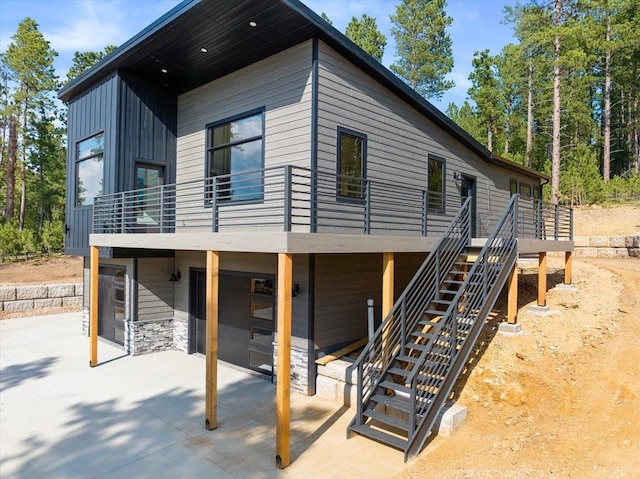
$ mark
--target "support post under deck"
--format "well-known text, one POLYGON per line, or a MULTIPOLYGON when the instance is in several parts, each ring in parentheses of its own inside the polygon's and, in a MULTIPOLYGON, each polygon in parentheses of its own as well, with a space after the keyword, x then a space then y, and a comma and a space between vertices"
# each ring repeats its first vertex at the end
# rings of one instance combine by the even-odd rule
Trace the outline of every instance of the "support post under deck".
POLYGON ((546 252, 540 252, 539 255, 538 282, 537 306, 542 307, 546 306, 547 275, 547 256, 546 252))
POLYGON ((515 324, 517 319, 518 286, 518 268, 516 263, 511 271, 509 275, 508 282, 508 307, 507 320, 509 324, 515 324))
POLYGON ((290 465, 290 377, 291 343, 292 293, 292 254, 278 253, 277 301, 277 372, 276 395, 276 466, 283 469, 290 465))
POLYGON ((98 296, 99 266, 99 247, 92 245, 90 248, 90 297, 89 310, 90 318, 89 325, 90 347, 90 366, 93 367, 97 366, 98 332, 98 296))
POLYGON ((573 256, 572 251, 568 251, 566 252, 565 253, 565 265, 564 284, 568 285, 572 284, 572 258, 573 256))
POLYGON ((217 371, 218 349, 218 325, 219 303, 219 260, 220 256, 219 252, 213 251, 207 251, 206 269, 206 374, 205 411, 205 425, 208 430, 212 430, 217 428, 217 371))

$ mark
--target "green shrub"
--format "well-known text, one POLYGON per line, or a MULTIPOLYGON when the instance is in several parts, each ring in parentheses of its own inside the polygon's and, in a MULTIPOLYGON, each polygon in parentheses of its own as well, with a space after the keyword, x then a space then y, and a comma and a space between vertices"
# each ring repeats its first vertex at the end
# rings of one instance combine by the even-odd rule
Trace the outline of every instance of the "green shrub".
POLYGON ((64 241, 63 225, 61 221, 45 221, 42 232, 42 243, 48 255, 55 252, 62 252, 64 241))

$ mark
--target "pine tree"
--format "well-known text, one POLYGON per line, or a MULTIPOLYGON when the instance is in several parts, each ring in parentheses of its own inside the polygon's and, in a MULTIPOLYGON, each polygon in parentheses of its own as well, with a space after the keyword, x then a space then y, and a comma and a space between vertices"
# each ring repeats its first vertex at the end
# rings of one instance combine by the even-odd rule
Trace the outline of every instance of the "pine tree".
POLYGON ((452 43, 446 28, 451 24, 452 20, 445 12, 446 0, 403 0, 396 8, 395 14, 390 16, 393 25, 392 32, 396 42, 396 51, 397 61, 390 66, 391 70, 395 73, 417 92, 426 98, 441 98, 444 92, 456 84, 444 77, 453 69, 452 43))
POLYGON ((379 62, 381 62, 387 42, 386 36, 379 31, 376 24, 376 19, 364 13, 360 19, 353 17, 346 28, 345 35, 357 45, 379 62))
POLYGON ((115 45, 107 45, 102 51, 96 52, 92 51, 84 52, 75 51, 72 61, 72 65, 67 74, 67 83, 79 76, 117 48, 115 45))
POLYGON ((476 51, 472 62, 473 70, 469 76, 472 85, 468 91, 469 96, 476 103, 478 116, 485 125, 486 137, 486 145, 489 150, 493 152, 493 140, 497 133, 497 127, 503 112, 503 104, 499 87, 496 58, 490 55, 488 48, 480 52, 476 51))
POLYGON ((54 58, 58 55, 50 46, 38 29, 38 25, 32 18, 26 18, 19 23, 16 33, 12 37, 12 42, 7 49, 4 59, 12 79, 17 85, 13 92, 13 102, 17 109, 20 119, 19 132, 21 148, 21 187, 19 225, 20 229, 24 228, 27 203, 27 154, 28 146, 27 132, 30 119, 39 108, 53 109, 52 93, 59 86, 53 65, 54 58))

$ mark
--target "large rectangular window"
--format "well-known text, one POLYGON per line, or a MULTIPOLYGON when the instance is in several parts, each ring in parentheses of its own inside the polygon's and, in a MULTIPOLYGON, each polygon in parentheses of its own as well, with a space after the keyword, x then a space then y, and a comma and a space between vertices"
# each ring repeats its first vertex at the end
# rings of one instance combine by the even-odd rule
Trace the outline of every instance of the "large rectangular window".
MULTIPOLYGON (((218 199, 239 201, 248 200, 261 200, 263 193, 261 172, 255 172, 264 168, 263 141, 264 124, 262 111, 208 125, 207 130, 207 154, 206 173, 207 177, 216 177, 226 175, 218 180, 218 199)), ((210 188, 207 193, 210 200, 210 188)))
POLYGON ((436 156, 428 155, 428 162, 427 178, 428 198, 427 200, 429 209, 441 212, 445 210, 445 160, 436 156))
POLYGON ((103 165, 104 151, 104 133, 100 133, 77 143, 76 148, 76 167, 75 190, 75 206, 88 206, 93 204, 95 197, 103 194, 103 183, 104 169, 103 165))
POLYGON ((363 181, 366 177, 366 135, 338 127, 338 133, 337 182, 337 193, 339 197, 358 199, 363 199, 365 194, 364 189, 365 186, 363 181))

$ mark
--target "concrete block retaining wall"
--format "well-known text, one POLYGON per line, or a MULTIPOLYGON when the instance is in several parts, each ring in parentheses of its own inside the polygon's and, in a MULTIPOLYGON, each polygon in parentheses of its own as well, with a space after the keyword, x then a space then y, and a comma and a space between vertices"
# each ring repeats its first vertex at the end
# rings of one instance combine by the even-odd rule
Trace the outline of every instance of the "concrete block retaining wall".
POLYGON ((39 285, 6 285, 0 286, 0 311, 10 311, 35 310, 47 308, 66 307, 77 307, 79 311, 82 307, 83 291, 83 287, 82 283, 65 283, 63 284, 39 285))
POLYGON ((640 258, 640 233, 635 235, 619 236, 578 236, 574 237, 574 244, 576 257, 607 258, 640 258))

